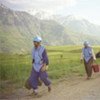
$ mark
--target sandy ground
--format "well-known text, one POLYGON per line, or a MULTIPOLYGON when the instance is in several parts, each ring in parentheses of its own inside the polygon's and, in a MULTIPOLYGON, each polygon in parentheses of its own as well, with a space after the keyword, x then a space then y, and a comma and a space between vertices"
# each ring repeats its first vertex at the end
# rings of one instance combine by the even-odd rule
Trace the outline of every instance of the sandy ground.
POLYGON ((61 80, 57 83, 52 86, 52 90, 49 94, 47 91, 47 88, 43 86, 39 88, 39 96, 37 97, 33 96, 35 95, 30 95, 32 91, 29 91, 24 88, 20 89, 14 91, 11 95, 2 97, 0 100, 100 100, 100 74, 96 74, 91 80, 87 80, 83 78, 85 77, 77 78, 71 78, 67 79, 67 78, 61 80))

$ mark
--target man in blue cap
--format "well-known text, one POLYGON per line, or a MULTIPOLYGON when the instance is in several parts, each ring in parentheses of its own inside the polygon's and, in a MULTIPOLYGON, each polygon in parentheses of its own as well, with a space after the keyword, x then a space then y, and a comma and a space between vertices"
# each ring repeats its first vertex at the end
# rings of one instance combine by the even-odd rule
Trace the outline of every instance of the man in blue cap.
POLYGON ((90 79, 92 74, 92 65, 94 60, 96 60, 96 58, 93 50, 88 41, 85 41, 84 44, 84 48, 82 49, 81 62, 84 58, 85 71, 86 70, 87 75, 87 79, 90 79))
POLYGON ((31 75, 29 81, 31 85, 32 89, 33 87, 34 93, 36 96, 38 93, 37 88, 38 90, 38 79, 40 78, 43 82, 48 88, 49 93, 51 90, 51 83, 49 79, 48 80, 48 75, 46 71, 47 69, 47 65, 48 67, 49 62, 46 50, 44 47, 44 46, 41 45, 42 38, 38 36, 34 38, 33 41, 34 47, 32 51, 32 66, 33 64, 31 75))

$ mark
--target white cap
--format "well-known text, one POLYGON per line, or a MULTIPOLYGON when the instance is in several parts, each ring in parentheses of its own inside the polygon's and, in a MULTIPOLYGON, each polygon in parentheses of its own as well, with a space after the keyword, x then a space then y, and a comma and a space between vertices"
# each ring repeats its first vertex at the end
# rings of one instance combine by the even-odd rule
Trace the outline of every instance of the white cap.
POLYGON ((84 44, 84 46, 90 46, 89 42, 87 41, 85 41, 84 44))
POLYGON ((42 40, 42 38, 38 36, 34 38, 33 41, 34 42, 41 42, 42 40))

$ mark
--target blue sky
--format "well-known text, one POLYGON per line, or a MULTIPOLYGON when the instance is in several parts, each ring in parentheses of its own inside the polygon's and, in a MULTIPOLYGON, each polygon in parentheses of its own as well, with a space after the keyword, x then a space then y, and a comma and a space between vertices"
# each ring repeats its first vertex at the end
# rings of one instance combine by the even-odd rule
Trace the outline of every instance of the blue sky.
POLYGON ((2 3, 16 10, 30 11, 34 9, 41 10, 45 11, 51 14, 58 14, 66 16, 69 15, 73 15, 82 17, 88 20, 93 23, 98 24, 100 25, 100 0, 0 0, 0 3, 2 3))

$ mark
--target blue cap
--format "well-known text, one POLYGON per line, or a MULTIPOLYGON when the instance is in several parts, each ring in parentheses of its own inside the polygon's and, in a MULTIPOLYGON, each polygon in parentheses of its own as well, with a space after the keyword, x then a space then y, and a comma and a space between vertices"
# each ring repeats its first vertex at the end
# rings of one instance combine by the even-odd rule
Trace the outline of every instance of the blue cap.
POLYGON ((90 46, 89 42, 87 41, 85 41, 84 44, 84 46, 90 46))
POLYGON ((41 42, 42 40, 42 38, 38 36, 34 38, 33 41, 34 42, 41 42))

